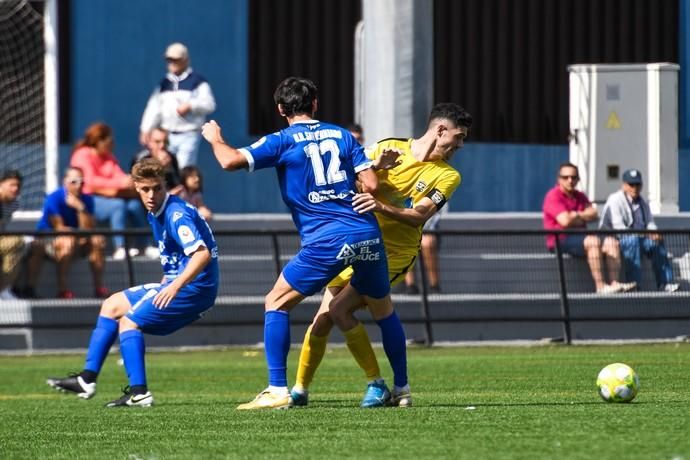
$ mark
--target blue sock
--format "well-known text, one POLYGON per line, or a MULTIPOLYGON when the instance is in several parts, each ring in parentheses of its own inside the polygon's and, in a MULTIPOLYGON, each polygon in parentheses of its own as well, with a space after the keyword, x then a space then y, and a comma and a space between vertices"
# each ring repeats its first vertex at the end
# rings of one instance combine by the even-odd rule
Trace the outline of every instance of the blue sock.
POLYGON ((403 387, 408 384, 407 370, 406 347, 406 340, 405 333, 397 313, 393 312, 391 315, 377 322, 381 330, 383 347, 394 373, 394 384, 398 387, 403 387))
POLYGON ((130 387, 141 386, 147 387, 144 357, 145 355, 145 347, 143 333, 139 330, 134 329, 120 333, 120 348, 128 378, 130 387))
POLYGON ((268 369, 269 385, 280 387, 287 387, 287 358, 290 346, 290 336, 289 313, 281 311, 267 311, 265 315, 264 340, 265 346, 265 352, 268 369))
POLYGON ((109 351, 117 336, 118 326, 118 321, 103 316, 99 316, 95 327, 91 336, 85 361, 84 370, 92 372, 96 374, 100 373, 102 366, 109 351))

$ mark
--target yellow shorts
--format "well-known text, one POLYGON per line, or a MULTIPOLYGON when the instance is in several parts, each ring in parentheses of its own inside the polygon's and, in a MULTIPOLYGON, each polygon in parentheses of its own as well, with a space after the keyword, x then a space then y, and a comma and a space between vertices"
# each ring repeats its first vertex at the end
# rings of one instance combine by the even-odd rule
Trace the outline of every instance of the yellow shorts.
MULTIPOLYGON (((413 268, 417 255, 408 253, 402 254, 389 253, 387 261, 388 263, 389 278, 391 286, 394 286, 404 279, 404 275, 413 268)), ((343 287, 348 284, 353 274, 353 270, 351 266, 345 269, 337 276, 328 283, 328 287, 343 287)))

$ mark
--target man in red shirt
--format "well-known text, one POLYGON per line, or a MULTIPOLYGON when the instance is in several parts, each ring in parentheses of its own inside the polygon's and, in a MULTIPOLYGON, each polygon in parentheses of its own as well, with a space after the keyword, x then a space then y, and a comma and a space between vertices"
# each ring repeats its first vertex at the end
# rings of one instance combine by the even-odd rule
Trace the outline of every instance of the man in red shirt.
MULTIPOLYGON (((563 163, 559 168, 557 185, 546 193, 543 205, 543 217, 544 229, 549 230, 574 229, 585 229, 588 222, 598 219, 598 213, 585 194, 575 189, 579 179, 578 167, 570 163, 563 163)), ((574 234, 576 235, 559 235, 559 244, 562 251, 576 257, 586 257, 589 265, 596 288, 597 293, 606 294, 629 291, 636 288, 636 283, 621 283, 617 281, 620 275, 621 261, 619 241, 612 236, 607 236, 602 240, 596 235, 574 234), (602 268, 602 253, 605 258, 610 283, 606 284, 602 268)), ((555 251, 556 235, 550 233, 546 238, 547 248, 551 251, 555 251)))

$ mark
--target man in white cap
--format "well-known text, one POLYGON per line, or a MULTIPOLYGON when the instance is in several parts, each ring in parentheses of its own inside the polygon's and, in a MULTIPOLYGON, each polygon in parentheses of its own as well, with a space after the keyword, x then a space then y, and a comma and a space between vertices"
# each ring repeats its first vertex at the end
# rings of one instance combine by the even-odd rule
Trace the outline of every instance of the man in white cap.
POLYGON ((172 43, 167 48, 165 54, 168 72, 151 94, 142 117, 140 128, 140 141, 142 145, 148 145, 148 134, 153 128, 160 127, 168 131, 169 135, 168 150, 177 157, 179 168, 196 164, 200 138, 200 130, 208 115, 216 109, 215 100, 209 84, 206 79, 191 68, 188 48, 183 43, 172 43))
MULTIPOLYGON (((643 185, 641 172, 635 168, 624 171, 622 188, 608 197, 600 222, 600 228, 609 229, 624 229, 657 230, 649 205, 640 193, 643 185)), ((661 235, 657 233, 631 234, 619 234, 620 248, 624 264, 624 269, 627 281, 635 281, 639 287, 641 279, 641 256, 642 252, 651 259, 656 279, 658 289, 667 292, 673 292, 679 289, 679 284, 673 282, 673 270, 661 235)))

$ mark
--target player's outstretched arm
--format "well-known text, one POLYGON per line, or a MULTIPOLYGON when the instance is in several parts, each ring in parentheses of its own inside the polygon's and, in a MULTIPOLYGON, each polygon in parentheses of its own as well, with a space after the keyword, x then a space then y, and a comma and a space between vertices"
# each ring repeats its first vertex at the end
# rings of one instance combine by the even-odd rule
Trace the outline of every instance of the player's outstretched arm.
POLYGON ((424 224, 438 209, 431 199, 425 197, 413 208, 399 208, 382 202, 378 200, 370 193, 358 193, 353 199, 353 206, 354 210, 361 214, 367 212, 378 212, 383 214, 404 224, 416 227, 424 224))
POLYGON ((215 120, 211 120, 202 126, 202 135, 211 145, 214 154, 217 160, 223 169, 231 171, 248 168, 248 160, 238 150, 225 143, 221 133, 221 129, 215 120))
POLYGON ((164 288, 154 297, 153 304, 160 309, 167 307, 177 294, 181 288, 193 280, 204 268, 212 259, 210 251, 204 246, 200 246, 192 255, 188 263, 182 273, 164 288))

